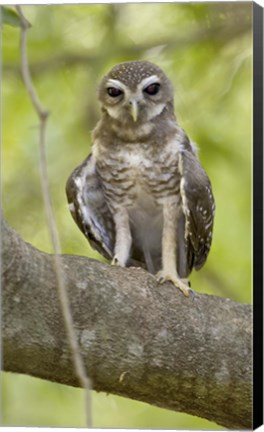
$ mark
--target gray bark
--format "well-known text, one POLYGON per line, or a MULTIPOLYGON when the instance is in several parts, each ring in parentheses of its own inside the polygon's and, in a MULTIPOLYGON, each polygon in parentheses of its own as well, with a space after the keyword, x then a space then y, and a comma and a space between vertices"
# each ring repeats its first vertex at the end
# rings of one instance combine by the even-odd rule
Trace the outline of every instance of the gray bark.
MULTIPOLYGON (((124 269, 110 266, 94 260, 77 256, 63 255, 61 259, 76 331, 87 370, 94 390, 107 392, 142 401, 161 407, 202 417, 229 428, 251 428, 252 402, 252 358, 251 353, 252 331, 252 309, 250 305, 239 304, 227 299, 200 294, 194 300, 185 297, 170 284, 158 285, 153 276, 141 269, 124 269)), ((4 225, 3 230, 3 270, 2 317, 3 362, 4 370, 26 374, 69 385, 78 386, 66 337, 56 287, 53 256, 42 252, 23 241, 16 232, 4 225)))

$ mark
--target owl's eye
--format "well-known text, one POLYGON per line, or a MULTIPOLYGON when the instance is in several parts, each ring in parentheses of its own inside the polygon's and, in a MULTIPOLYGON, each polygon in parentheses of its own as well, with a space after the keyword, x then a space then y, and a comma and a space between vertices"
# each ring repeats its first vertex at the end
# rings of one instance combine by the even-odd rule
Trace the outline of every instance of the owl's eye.
POLYGON ((159 92, 160 88, 160 84, 158 83, 155 83, 151 84, 144 89, 144 92, 150 95, 155 95, 159 92))
POLYGON ((118 88, 114 87, 108 87, 107 90, 108 95, 112 97, 117 97, 119 96, 124 92, 118 88))

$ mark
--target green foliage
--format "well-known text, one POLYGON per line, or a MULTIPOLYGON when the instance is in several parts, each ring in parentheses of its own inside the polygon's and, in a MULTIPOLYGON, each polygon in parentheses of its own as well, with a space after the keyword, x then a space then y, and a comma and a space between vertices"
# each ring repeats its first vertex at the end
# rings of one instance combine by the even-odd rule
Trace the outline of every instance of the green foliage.
MULTIPOLYGON (((175 109, 179 123, 198 145, 200 158, 211 179, 216 202, 216 216, 212 249, 205 267, 191 277, 192 287, 199 291, 228 297, 241 302, 251 302, 251 227, 252 71, 251 3, 178 3, 130 4, 111 4, 24 6, 23 12, 32 25, 28 35, 28 56, 35 86, 43 105, 52 112, 48 122, 47 141, 47 156, 51 192, 61 239, 63 252, 101 258, 89 245, 74 223, 67 208, 64 189, 68 175, 88 154, 91 144, 90 133, 99 117, 99 108, 96 98, 96 87, 102 75, 116 63, 133 59, 145 59, 161 65, 175 85, 175 109)), ((3 77, 2 90, 3 112, 3 210, 8 223, 16 229, 26 241, 43 250, 51 252, 41 195, 38 165, 38 119, 32 107, 21 79, 19 68, 19 32, 16 11, 5 6, 2 10, 2 22, 12 24, 3 26, 3 77)), ((4 425, 84 426, 82 414, 82 391, 23 377, 14 377, 4 373, 3 419, 4 425)), ((107 427, 214 428, 212 424, 186 415, 174 413, 115 397, 95 394, 94 399, 95 427, 107 427)))
MULTIPOLYGON (((3 408, 3 426, 35 426, 44 425, 48 427, 85 427, 85 419, 83 407, 84 401, 83 390, 61 385, 56 385, 50 382, 34 378, 30 378, 22 375, 2 374, 2 381, 4 401, 3 408)), ((187 429, 191 428, 200 429, 221 430, 224 429, 204 419, 153 407, 147 404, 125 399, 120 397, 93 392, 92 398, 93 412, 93 427, 100 428, 134 428, 187 429)))
POLYGON ((15 27, 21 27, 20 19, 18 15, 15 10, 9 7, 4 6, 0 6, 0 26, 2 26, 6 24, 15 27))

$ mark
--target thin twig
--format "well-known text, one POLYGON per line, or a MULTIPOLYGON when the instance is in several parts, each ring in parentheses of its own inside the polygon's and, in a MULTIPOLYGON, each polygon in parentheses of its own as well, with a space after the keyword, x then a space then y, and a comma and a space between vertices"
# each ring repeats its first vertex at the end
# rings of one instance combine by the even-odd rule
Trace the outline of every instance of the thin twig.
POLYGON ((87 427, 92 427, 91 398, 91 383, 89 378, 86 373, 74 328, 74 324, 72 316, 63 273, 60 259, 61 249, 58 231, 56 226, 53 208, 49 191, 47 167, 45 146, 46 126, 49 113, 41 104, 33 85, 28 64, 27 49, 27 31, 30 26, 24 16, 20 6, 15 6, 19 15, 21 23, 21 37, 20 42, 21 64, 22 74, 24 82, 32 103, 40 121, 39 130, 40 171, 41 177, 41 185, 48 225, 52 244, 54 251, 54 262, 58 291, 67 334, 72 353, 76 373, 81 385, 85 390, 85 410, 87 427))

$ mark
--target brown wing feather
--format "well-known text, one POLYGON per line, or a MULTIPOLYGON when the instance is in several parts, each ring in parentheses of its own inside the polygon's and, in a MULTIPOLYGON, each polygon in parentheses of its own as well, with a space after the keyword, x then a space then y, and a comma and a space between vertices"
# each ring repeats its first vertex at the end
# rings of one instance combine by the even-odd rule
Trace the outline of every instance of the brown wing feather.
POLYGON ((115 236, 114 223, 110 212, 104 197, 101 183, 96 171, 95 164, 92 155, 89 155, 82 164, 77 167, 70 176, 66 185, 66 193, 71 213, 78 226, 88 240, 92 247, 94 248, 106 258, 110 260, 113 256, 115 236))
POLYGON ((194 151, 185 150, 180 153, 180 165, 182 177, 181 184, 181 193, 183 204, 183 210, 185 217, 185 237, 187 252, 187 258, 190 270, 193 266, 197 271, 204 265, 211 247, 214 216, 215 208, 215 204, 210 181, 206 173, 200 163, 194 151))

